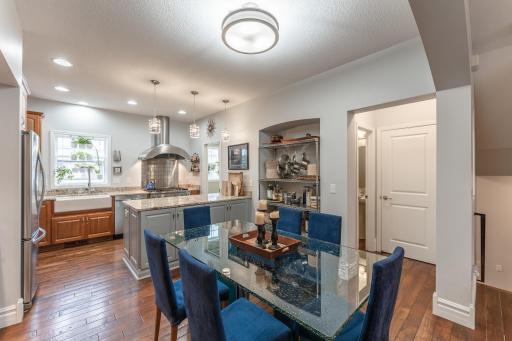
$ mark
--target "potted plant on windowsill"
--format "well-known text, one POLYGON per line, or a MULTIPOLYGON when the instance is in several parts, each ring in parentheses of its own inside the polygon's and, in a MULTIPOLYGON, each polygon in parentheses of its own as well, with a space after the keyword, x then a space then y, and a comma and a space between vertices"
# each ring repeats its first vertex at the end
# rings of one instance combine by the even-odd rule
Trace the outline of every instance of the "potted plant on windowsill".
POLYGON ((89 153, 85 151, 79 150, 72 154, 72 160, 74 161, 78 160, 83 161, 91 161, 93 160, 93 156, 89 153))
POLYGON ((82 136, 78 136, 72 141, 72 145, 74 148, 87 149, 91 149, 93 145, 92 144, 92 139, 89 137, 82 136))
POLYGON ((56 179, 58 184, 59 184, 65 179, 69 180, 73 179, 73 174, 72 170, 64 166, 59 166, 55 171, 56 179))

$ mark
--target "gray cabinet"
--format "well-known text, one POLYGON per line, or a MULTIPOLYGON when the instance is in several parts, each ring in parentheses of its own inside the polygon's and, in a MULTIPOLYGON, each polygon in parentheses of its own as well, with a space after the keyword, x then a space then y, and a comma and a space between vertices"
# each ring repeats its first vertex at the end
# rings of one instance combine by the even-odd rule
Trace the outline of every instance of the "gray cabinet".
POLYGON ((175 229, 176 231, 183 230, 184 228, 184 227, 183 208, 176 208, 175 211, 175 223, 174 221, 175 229))
MULTIPOLYGON (((141 213, 141 258, 140 269, 146 269, 149 267, 147 259, 145 241, 143 235, 145 229, 147 229, 155 233, 155 234, 164 235, 174 231, 175 229, 174 223, 175 219, 175 209, 164 209, 160 210, 146 211, 141 213)), ((168 261, 173 261, 175 258, 175 249, 171 246, 167 244, 167 249, 168 261)))
MULTIPOLYGON (((125 262, 137 279, 140 279, 149 276, 149 268, 147 259, 146 248, 144 237, 144 230, 148 229, 157 234, 164 235, 175 231, 184 229, 183 207, 144 211, 140 212, 130 208, 125 207, 123 211, 123 225, 125 262)), ((248 199, 240 199, 238 200, 219 202, 210 203, 211 223, 218 223, 230 220, 249 220, 249 214, 251 201, 248 199)), ((167 245, 168 260, 171 266, 177 266, 177 251, 174 247, 167 245)))
POLYGON ((141 238, 139 230, 139 219, 138 212, 134 210, 130 210, 129 217, 129 234, 131 238, 129 238, 129 259, 137 268, 139 265, 139 257, 140 251, 138 241, 141 238))
POLYGON ((123 248, 126 255, 129 256, 130 252, 129 250, 130 248, 130 230, 129 232, 130 224, 129 218, 130 216, 130 212, 129 208, 125 207, 124 206, 122 211, 123 213, 122 230, 123 228, 123 248))
POLYGON ((220 223, 221 222, 226 221, 226 204, 224 203, 220 203, 218 204, 214 204, 210 205, 210 209, 211 221, 212 224, 220 223))
POLYGON ((237 220, 235 219, 247 221, 251 219, 248 218, 249 214, 249 201, 247 200, 239 200, 241 201, 237 201, 229 202, 226 206, 226 220, 237 220))

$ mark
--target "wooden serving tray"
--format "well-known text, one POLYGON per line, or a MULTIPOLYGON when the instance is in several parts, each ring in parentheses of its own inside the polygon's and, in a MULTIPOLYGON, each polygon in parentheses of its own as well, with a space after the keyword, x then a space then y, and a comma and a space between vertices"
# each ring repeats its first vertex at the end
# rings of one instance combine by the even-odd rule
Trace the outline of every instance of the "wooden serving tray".
MULTIPOLYGON (((288 252, 296 250, 301 242, 302 241, 281 235, 278 235, 278 247, 275 249, 268 248, 272 243, 267 244, 267 248, 263 248, 256 243, 258 233, 257 229, 252 231, 235 235, 229 237, 229 241, 234 245, 243 250, 260 256, 269 259, 274 259, 288 252)), ((270 240, 271 234, 268 230, 265 235, 265 239, 270 240)))

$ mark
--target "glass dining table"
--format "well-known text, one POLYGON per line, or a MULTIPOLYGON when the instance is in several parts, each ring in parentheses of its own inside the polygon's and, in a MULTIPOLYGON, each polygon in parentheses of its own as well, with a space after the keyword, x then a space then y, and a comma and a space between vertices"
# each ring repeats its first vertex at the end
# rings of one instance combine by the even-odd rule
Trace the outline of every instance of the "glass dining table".
POLYGON ((288 318, 319 337, 328 340, 334 339, 353 315, 367 300, 370 288, 373 264, 385 257, 376 254, 279 231, 279 233, 300 240, 298 248, 272 260, 241 250, 229 241, 228 237, 258 229, 253 223, 235 220, 164 234, 166 242, 179 249, 185 249, 195 258, 216 270, 220 279, 232 285, 238 295, 251 294, 288 318))

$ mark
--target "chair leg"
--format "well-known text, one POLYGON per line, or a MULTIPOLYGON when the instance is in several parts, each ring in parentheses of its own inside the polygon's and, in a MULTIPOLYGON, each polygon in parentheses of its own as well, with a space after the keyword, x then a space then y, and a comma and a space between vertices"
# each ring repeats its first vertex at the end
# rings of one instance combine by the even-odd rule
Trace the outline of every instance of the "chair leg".
POLYGON ((177 341, 178 327, 178 325, 171 325, 171 341, 177 341))
POLYGON ((159 335, 160 324, 161 318, 161 312, 157 305, 156 309, 155 324, 154 337, 154 341, 158 341, 159 335))

